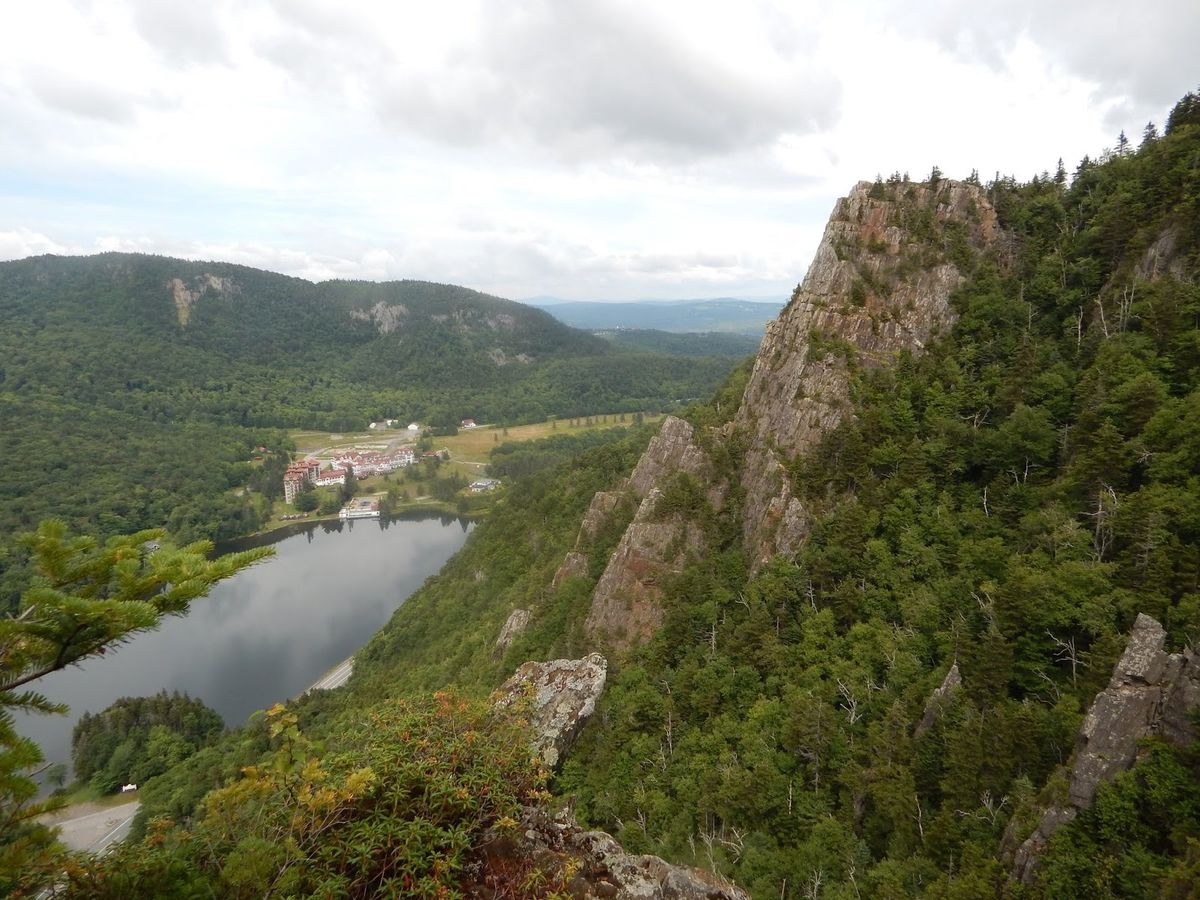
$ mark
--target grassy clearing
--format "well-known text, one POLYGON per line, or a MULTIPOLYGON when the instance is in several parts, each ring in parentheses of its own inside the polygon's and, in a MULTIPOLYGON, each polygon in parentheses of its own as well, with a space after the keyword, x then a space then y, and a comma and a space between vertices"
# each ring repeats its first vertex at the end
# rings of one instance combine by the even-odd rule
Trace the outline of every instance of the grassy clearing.
MULTIPOLYGON (((609 414, 571 420, 551 420, 527 425, 513 426, 503 429, 499 426, 485 425, 472 429, 462 430, 455 436, 434 439, 436 448, 444 446, 450 450, 453 458, 466 462, 486 464, 492 449, 502 443, 531 441, 557 434, 574 434, 632 424, 632 414, 625 414, 623 423, 619 414, 609 414)), ((661 420, 662 415, 645 415, 645 422, 652 423, 661 420)))
MULTIPOLYGON (((486 465, 492 449, 502 443, 531 441, 557 434, 575 434, 632 423, 633 414, 624 414, 624 423, 619 414, 604 414, 585 418, 553 420, 524 425, 510 426, 506 429, 496 425, 485 425, 460 431, 456 436, 432 437, 433 448, 450 450, 453 461, 463 464, 461 471, 466 475, 478 475, 480 466, 486 465)), ((334 433, 317 431, 297 430, 289 433, 300 454, 316 454, 318 458, 328 457, 336 450, 373 446, 396 446, 415 443, 415 436, 401 428, 383 431, 369 431, 334 433)), ((652 423, 661 420, 662 415, 645 415, 645 422, 652 423)), ((373 482, 379 479, 371 478, 363 482, 373 482)))

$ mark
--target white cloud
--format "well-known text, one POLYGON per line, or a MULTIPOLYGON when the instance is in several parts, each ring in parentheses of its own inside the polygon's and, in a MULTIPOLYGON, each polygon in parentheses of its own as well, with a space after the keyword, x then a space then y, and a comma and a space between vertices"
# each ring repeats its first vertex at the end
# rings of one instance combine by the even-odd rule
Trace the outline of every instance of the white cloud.
POLYGON ((1200 11, 1180 0, 1127 9, 1107 0, 1086 7, 1076 0, 1046 7, 1022 0, 986 12, 947 0, 876 0, 868 4, 601 0, 379 4, 365 0, 223 0, 187 6, 143 0, 43 0, 10 14, 0 47, 0 256, 109 246, 243 262, 307 277, 430 277, 517 297, 551 293, 577 297, 698 296, 708 293, 785 294, 803 275, 834 199, 858 180, 897 170, 923 176, 935 162, 948 174, 1011 172, 1023 177, 1113 144, 1116 126, 1136 131, 1188 89, 1200 11))

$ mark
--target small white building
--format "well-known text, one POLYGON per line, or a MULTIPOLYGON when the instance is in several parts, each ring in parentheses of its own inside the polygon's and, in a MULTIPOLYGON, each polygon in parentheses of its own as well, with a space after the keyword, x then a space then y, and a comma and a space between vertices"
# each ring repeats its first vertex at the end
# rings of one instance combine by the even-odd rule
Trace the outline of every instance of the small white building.
POLYGON ((407 427, 407 431, 413 433, 418 433, 422 430, 421 425, 417 422, 411 422, 407 427))
POLYGON ((346 480, 347 473, 345 469, 337 468, 331 468, 321 471, 314 483, 318 486, 344 485, 346 480))
POLYGON ((472 493, 479 493, 493 490, 500 485, 499 481, 495 479, 485 478, 472 482, 469 487, 472 493))

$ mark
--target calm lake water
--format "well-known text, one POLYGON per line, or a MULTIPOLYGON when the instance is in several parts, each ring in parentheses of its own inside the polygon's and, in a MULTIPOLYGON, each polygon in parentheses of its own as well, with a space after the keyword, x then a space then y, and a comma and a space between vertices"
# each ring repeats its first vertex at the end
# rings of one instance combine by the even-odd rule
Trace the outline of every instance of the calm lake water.
POLYGON ((85 711, 98 712, 120 697, 149 695, 161 690, 186 692, 218 710, 229 727, 242 724, 251 713, 301 693, 339 662, 353 654, 430 575, 435 574, 465 541, 472 524, 450 516, 415 519, 375 519, 303 525, 228 549, 273 543, 277 555, 219 584, 208 597, 194 601, 187 616, 168 618, 158 631, 141 635, 114 652, 38 680, 37 689, 53 700, 70 705, 68 716, 21 716, 19 731, 39 742, 48 760, 69 764, 71 729, 85 711))

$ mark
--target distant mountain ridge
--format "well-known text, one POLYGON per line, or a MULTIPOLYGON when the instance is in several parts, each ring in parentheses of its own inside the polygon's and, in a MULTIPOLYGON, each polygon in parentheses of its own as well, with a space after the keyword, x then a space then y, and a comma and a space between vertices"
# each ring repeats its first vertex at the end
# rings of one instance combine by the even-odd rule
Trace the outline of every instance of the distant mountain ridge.
POLYGON ((530 299, 525 302, 548 312, 566 324, 585 329, 642 328, 673 332, 723 332, 761 336, 768 322, 774 318, 786 303, 786 297, 776 301, 764 301, 728 298, 610 302, 598 301, 567 301, 543 297, 530 299))

